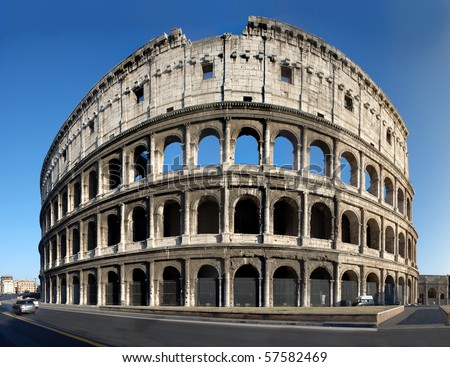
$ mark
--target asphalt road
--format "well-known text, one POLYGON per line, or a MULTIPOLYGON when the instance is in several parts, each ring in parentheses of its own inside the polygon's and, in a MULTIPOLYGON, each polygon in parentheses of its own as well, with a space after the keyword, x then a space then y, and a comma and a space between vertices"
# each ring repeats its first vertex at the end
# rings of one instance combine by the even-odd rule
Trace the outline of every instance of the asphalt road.
POLYGON ((173 347, 263 347, 319 347, 424 346, 450 346, 450 327, 445 326, 437 308, 407 308, 405 312, 378 329, 334 328, 295 326, 281 326, 207 322, 158 318, 145 315, 112 313, 107 314, 95 310, 82 312, 64 311, 44 306, 34 315, 27 315, 16 318, 11 317, 11 304, 3 304, 0 315, 0 346, 89 346, 96 345, 137 347, 142 346, 173 347), (27 320, 38 324, 30 324, 27 320), (44 325, 50 329, 43 328, 44 325))

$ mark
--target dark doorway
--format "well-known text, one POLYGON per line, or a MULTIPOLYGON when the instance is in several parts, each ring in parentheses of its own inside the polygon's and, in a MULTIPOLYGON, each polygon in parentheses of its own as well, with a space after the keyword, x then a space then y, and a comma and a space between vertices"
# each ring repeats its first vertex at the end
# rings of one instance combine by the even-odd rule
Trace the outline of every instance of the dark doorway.
POLYGON ((164 269, 163 276, 162 288, 161 301, 161 305, 166 306, 181 306, 181 277, 180 273, 176 268, 169 266, 164 269))
POLYGON ((131 295, 131 304, 135 306, 147 306, 147 292, 148 284, 146 275, 144 271, 140 269, 134 269, 132 274, 131 295))
POLYGON ((275 307, 280 306, 285 306, 294 307, 298 306, 298 291, 299 287, 298 282, 298 278, 295 270, 290 267, 282 266, 275 271, 273 278, 273 304, 275 307))
POLYGON ((253 234, 260 234, 260 227, 259 208, 255 201, 249 198, 242 198, 237 204, 235 208, 234 225, 234 233, 253 234))
POLYGON ((259 307, 259 273, 253 266, 249 265, 243 265, 236 271, 234 281, 234 306, 239 307, 259 307))

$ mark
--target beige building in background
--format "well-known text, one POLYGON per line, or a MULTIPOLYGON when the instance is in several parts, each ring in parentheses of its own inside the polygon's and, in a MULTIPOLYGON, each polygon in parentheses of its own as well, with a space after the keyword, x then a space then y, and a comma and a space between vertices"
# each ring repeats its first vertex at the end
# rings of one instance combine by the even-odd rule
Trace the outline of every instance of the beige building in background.
POLYGON ((15 291, 16 289, 16 294, 20 294, 28 292, 36 292, 37 290, 37 285, 35 281, 33 280, 17 280, 19 281, 14 281, 15 291))
POLYGON ((15 293, 15 289, 14 285, 13 276, 9 275, 3 275, 0 279, 0 293, 3 294, 13 294, 15 293))

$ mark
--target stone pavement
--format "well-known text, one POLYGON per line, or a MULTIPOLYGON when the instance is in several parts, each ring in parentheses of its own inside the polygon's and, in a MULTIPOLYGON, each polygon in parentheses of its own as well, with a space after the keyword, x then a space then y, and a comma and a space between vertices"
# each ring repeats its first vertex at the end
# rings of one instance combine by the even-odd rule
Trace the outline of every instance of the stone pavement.
POLYGON ((410 307, 405 307, 405 311, 398 315, 393 317, 379 325, 378 329, 393 329, 422 328, 446 328, 445 321, 443 316, 438 306, 418 306, 416 307, 412 306, 410 307))

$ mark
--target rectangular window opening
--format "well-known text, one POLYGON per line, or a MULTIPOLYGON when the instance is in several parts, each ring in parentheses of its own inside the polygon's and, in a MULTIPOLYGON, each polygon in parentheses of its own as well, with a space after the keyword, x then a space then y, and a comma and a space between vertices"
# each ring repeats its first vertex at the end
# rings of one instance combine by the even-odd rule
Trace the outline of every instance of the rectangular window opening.
POLYGON ((209 62, 208 63, 204 63, 202 64, 203 78, 204 80, 214 78, 213 67, 213 63, 209 62))
POLYGON ((140 87, 134 90, 134 91, 136 103, 140 103, 144 101, 144 91, 143 87, 140 87))
POLYGON ((243 101, 248 102, 252 102, 252 97, 250 96, 244 96, 243 99, 243 101))
POLYGON ((325 115, 321 113, 317 113, 317 116, 320 118, 325 118, 325 115))
POLYGON ((285 66, 282 65, 281 68, 281 81, 290 84, 292 84, 293 80, 292 75, 292 68, 285 66))
POLYGON ((169 112, 171 112, 175 109, 172 107, 170 107, 166 109, 167 114, 169 112))
POLYGON ((353 112, 353 100, 350 96, 346 95, 344 100, 345 102, 345 108, 350 111, 353 112))

